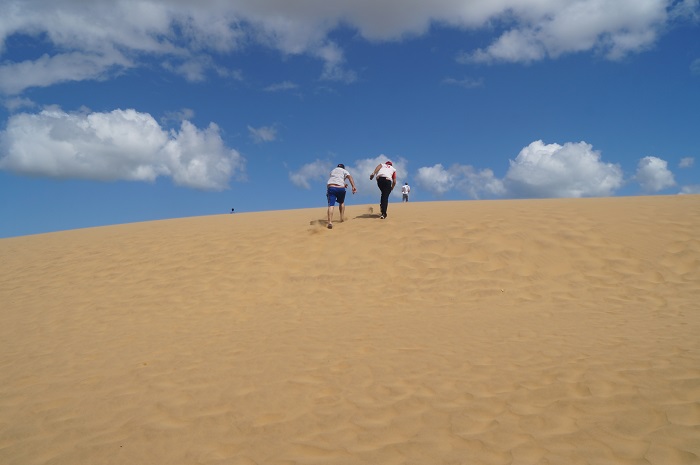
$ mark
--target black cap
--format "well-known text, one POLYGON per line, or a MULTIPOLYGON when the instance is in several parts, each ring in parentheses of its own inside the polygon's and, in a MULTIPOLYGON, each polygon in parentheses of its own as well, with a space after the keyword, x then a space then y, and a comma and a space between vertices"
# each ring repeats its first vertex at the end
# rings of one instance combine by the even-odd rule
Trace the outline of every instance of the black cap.
POLYGON ((342 164, 338 164, 337 167, 339 167, 345 169, 345 165, 341 163, 342 164))

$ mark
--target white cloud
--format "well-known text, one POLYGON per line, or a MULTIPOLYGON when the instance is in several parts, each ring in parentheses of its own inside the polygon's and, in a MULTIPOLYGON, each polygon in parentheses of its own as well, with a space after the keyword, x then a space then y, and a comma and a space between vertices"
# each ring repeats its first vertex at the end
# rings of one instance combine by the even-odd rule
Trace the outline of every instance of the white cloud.
POLYGON ((512 30, 506 32, 494 43, 485 49, 479 49, 471 54, 460 54, 459 62, 463 63, 471 61, 476 62, 490 62, 495 61, 518 62, 526 62, 538 61, 544 59, 546 55, 546 48, 542 42, 533 31, 512 30))
POLYGON ((456 189, 466 194, 471 198, 478 199, 484 196, 491 198, 505 195, 507 192, 502 180, 496 178, 492 170, 486 169, 479 171, 470 166, 463 165, 454 167, 454 170, 458 176, 456 180, 456 189))
POLYGON ((269 126, 265 126, 257 128, 252 127, 248 126, 249 135, 256 143, 269 142, 276 140, 277 136, 277 130, 273 127, 269 126))
MULTIPOLYGON (((613 0, 543 1, 531 0, 520 2, 507 2, 511 8, 513 26, 490 45, 471 54, 471 59, 478 62, 504 61, 513 62, 529 62, 576 52, 595 50, 604 54, 610 59, 618 59, 628 54, 643 51, 654 43, 667 20, 668 0, 613 0)), ((510 10, 503 10, 500 15, 510 10)))
POLYGON ((646 193, 654 193, 675 185, 674 175, 668 170, 666 161, 652 156, 647 156, 639 161, 635 179, 646 193))
POLYGON ((213 58, 209 56, 199 54, 195 56, 190 55, 165 58, 161 64, 164 69, 173 73, 182 76, 187 82, 201 82, 205 81, 210 71, 223 78, 227 78, 233 81, 243 81, 243 74, 241 70, 232 70, 217 64, 213 58))
POLYGON ((674 2, 670 7, 670 16, 674 19, 687 20, 692 22, 696 22, 700 21, 700 0, 679 0, 674 2))
POLYGON ((682 168, 689 168, 693 166, 694 164, 694 158, 692 157, 685 157, 680 160, 679 167, 682 168))
POLYGON ((583 51, 596 51, 615 59, 650 48, 674 18, 697 15, 697 1, 672 2, 668 0, 472 0, 378 0, 369 2, 352 0, 307 0, 301 3, 282 0, 95 0, 88 2, 73 0, 56 0, 49 2, 13 2, 0 16, 0 45, 7 46, 7 38, 17 33, 39 38, 49 46, 47 55, 18 63, 5 60, 0 68, 1 91, 12 95, 27 88, 85 79, 102 79, 138 64, 145 56, 161 58, 163 66, 192 80, 205 79, 209 69, 221 75, 228 72, 216 63, 217 57, 237 52, 253 44, 263 45, 288 55, 305 54, 322 60, 321 79, 351 82, 357 79, 356 73, 348 67, 341 46, 328 38, 340 26, 356 29, 358 36, 371 41, 399 40, 408 37, 426 34, 435 26, 493 31, 500 35, 484 48, 464 52, 471 60, 526 62, 583 51))
POLYGON ((311 189, 311 183, 326 183, 332 167, 331 161, 317 159, 314 162, 306 164, 296 171, 288 173, 290 180, 295 186, 306 189, 311 189))
POLYGON ((458 190, 473 199, 479 199, 483 197, 496 197, 505 195, 506 191, 502 181, 496 178, 490 169, 478 171, 471 166, 455 164, 446 169, 442 164, 437 164, 430 167, 422 167, 417 170, 416 183, 420 188, 437 196, 441 196, 452 190, 458 190))
POLYGON ((268 92, 277 92, 297 89, 299 86, 293 82, 287 81, 282 82, 273 84, 263 89, 268 92))
POLYGON ((50 56, 46 54, 33 61, 26 61, 19 63, 3 63, 0 67, 0 92, 11 95, 17 94, 27 88, 34 87, 46 87, 57 83, 90 79, 95 80, 106 78, 109 72, 116 68, 127 68, 133 66, 131 62, 119 53, 102 54, 100 55, 82 52, 74 52, 50 56))
POLYGON ((31 175, 62 178, 74 178, 110 181, 115 180, 152 181, 161 176, 171 177, 176 185, 207 190, 221 190, 227 188, 229 179, 244 170, 245 160, 236 150, 226 148, 214 123, 200 130, 188 121, 182 121, 179 131, 168 131, 162 128, 151 115, 133 110, 117 110, 107 113, 68 113, 56 108, 49 108, 37 114, 24 113, 11 116, 4 131, 0 133, 0 169, 31 175))
POLYGON ((541 141, 536 141, 521 150, 515 160, 511 160, 509 169, 503 182, 510 197, 568 197, 609 196, 623 184, 623 175, 619 166, 601 161, 599 152, 593 150, 591 145, 584 142, 560 144, 545 144, 541 141))
POLYGON ((470 89, 479 87, 483 87, 484 84, 483 79, 469 78, 460 79, 450 78, 446 78, 442 80, 442 84, 453 85, 467 89, 470 89))
POLYGON ((180 123, 185 120, 190 120, 194 118, 195 114, 194 110, 187 108, 183 108, 178 111, 170 111, 165 113, 161 118, 161 123, 167 124, 173 122, 180 123))
POLYGON ((700 185, 690 185, 682 187, 680 194, 700 194, 700 185))
POLYGON ((204 56, 199 59, 193 59, 176 62, 168 60, 162 63, 163 68, 173 73, 182 76, 187 82, 201 82, 205 80, 208 69, 211 68, 211 61, 206 59, 204 56))
POLYGON ((503 179, 497 178, 491 169, 478 170, 471 166, 455 164, 446 169, 442 164, 418 168, 415 182, 425 191, 441 196, 453 190, 459 191, 473 199, 488 198, 529 198, 610 196, 623 185, 623 174, 619 166, 601 161, 600 154, 587 143, 545 144, 541 141, 536 141, 523 148, 515 159, 510 161, 510 168, 503 179))
POLYGON ((351 83, 357 80, 356 72, 344 69, 344 63, 345 61, 342 50, 334 43, 327 43, 316 50, 315 55, 322 59, 324 63, 321 79, 332 81, 338 81, 347 83, 351 83))
POLYGON ((438 196, 443 195, 454 188, 454 174, 444 168, 442 164, 437 164, 431 167, 422 167, 418 169, 416 177, 416 183, 421 189, 434 194, 438 196))
POLYGON ((38 105, 30 99, 19 97, 13 97, 7 99, 3 101, 3 105, 11 112, 18 110, 22 108, 26 108, 27 109, 36 107, 38 105))
POLYGON ((696 76, 700 76, 700 58, 691 62, 690 68, 691 74, 696 76))

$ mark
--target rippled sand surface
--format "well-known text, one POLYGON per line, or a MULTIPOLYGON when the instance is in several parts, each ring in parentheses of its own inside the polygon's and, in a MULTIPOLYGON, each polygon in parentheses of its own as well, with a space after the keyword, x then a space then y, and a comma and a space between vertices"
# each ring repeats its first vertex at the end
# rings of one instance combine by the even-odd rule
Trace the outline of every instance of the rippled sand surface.
POLYGON ((388 220, 378 220, 377 207, 348 205, 346 221, 325 229, 325 208, 201 217, 104 227, 0 240, 0 464, 147 464, 563 464, 686 465, 700 463, 700 195, 593 199, 444 202, 390 204, 388 220))

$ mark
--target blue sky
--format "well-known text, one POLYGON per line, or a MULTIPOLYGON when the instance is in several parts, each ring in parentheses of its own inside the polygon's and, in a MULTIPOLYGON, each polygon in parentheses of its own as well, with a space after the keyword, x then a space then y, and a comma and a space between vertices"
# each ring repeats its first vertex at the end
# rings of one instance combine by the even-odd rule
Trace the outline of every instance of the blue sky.
POLYGON ((389 0, 201 0, 153 1, 4 0, 0 25, 0 238, 137 221, 237 212, 325 207, 325 182, 332 167, 343 162, 358 182, 358 194, 348 198, 348 205, 378 202, 379 190, 367 177, 378 162, 391 158, 402 182, 412 185, 412 201, 680 194, 700 193, 700 5, 698 0, 389 0))

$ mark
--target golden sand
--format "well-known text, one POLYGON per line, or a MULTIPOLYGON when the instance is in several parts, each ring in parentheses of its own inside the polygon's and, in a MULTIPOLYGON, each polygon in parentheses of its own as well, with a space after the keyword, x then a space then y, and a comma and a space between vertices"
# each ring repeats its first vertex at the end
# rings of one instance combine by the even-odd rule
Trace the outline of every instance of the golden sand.
POLYGON ((348 205, 346 221, 325 229, 325 208, 187 218, 0 239, 0 463, 7 465, 350 464, 562 464, 688 465, 700 463, 700 195, 593 199, 391 203, 387 220, 377 219, 377 207, 348 205))

